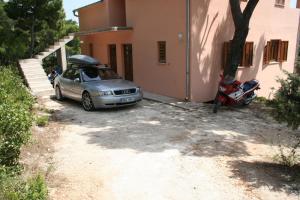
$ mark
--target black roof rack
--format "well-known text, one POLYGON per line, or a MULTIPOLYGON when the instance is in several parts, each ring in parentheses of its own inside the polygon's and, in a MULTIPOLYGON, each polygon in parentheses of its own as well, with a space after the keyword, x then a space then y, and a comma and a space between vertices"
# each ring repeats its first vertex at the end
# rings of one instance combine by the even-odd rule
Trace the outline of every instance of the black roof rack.
POLYGON ((100 65, 101 63, 97 60, 96 59, 86 55, 74 55, 68 58, 69 63, 76 64, 91 65, 100 65))

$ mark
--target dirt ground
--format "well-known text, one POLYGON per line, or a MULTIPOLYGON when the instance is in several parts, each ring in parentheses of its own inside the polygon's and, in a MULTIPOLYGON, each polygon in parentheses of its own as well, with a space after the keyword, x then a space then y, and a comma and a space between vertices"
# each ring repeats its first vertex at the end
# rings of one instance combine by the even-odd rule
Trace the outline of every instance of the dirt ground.
POLYGON ((51 145, 46 161, 50 163, 47 168, 51 168, 47 174, 50 198, 54 200, 86 200, 90 199, 109 200, 158 200, 241 199, 300 199, 300 176, 300 166, 291 170, 274 163, 272 158, 277 152, 278 141, 283 145, 289 142, 285 136, 293 133, 283 125, 279 125, 253 106, 245 109, 222 109, 218 115, 212 114, 210 105, 203 105, 198 110, 188 111, 165 104, 145 100, 135 107, 109 110, 100 110, 93 112, 85 112, 78 103, 69 100, 58 102, 45 97, 41 102, 46 108, 55 110, 53 121, 45 131, 50 135, 54 135, 55 140, 48 140, 47 145, 51 145))

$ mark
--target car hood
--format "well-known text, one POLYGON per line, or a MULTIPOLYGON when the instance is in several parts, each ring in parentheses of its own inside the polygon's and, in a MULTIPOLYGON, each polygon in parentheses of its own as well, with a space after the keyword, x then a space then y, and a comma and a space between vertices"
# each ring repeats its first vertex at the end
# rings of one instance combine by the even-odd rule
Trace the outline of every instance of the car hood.
POLYGON ((100 90, 116 90, 125 89, 136 88, 137 86, 132 82, 126 80, 120 79, 115 79, 111 80, 104 80, 88 82, 84 83, 89 87, 94 87, 100 90))

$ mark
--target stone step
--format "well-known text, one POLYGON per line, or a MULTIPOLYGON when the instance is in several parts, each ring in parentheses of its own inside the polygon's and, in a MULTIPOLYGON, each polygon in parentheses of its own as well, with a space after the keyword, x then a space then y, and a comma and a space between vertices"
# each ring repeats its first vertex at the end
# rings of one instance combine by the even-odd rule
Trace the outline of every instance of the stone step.
POLYGON ((64 46, 64 42, 63 41, 59 41, 54 43, 54 47, 53 48, 55 49, 60 48, 63 44, 64 46))
POLYGON ((23 73, 29 75, 43 74, 46 75, 46 72, 42 69, 22 69, 23 73))
POLYGON ((52 88, 51 90, 47 90, 41 91, 33 92, 34 95, 39 96, 47 96, 50 95, 48 96, 55 95, 55 92, 52 88))
POLYGON ((48 80, 44 82, 39 81, 41 82, 34 82, 36 83, 30 82, 28 83, 30 87, 30 88, 34 88, 47 87, 51 86, 50 80, 49 82, 48 80))
POLYGON ((27 72, 38 71, 44 71, 44 68, 40 65, 38 66, 33 66, 25 67, 21 68, 24 69, 22 70, 27 72))
POLYGON ((41 76, 31 77, 27 77, 27 80, 34 81, 38 81, 41 80, 39 81, 48 80, 48 77, 45 75, 41 76))
POLYGON ((39 63, 41 62, 37 59, 33 58, 34 59, 30 59, 22 60, 18 63, 22 64, 35 63, 39 63))
POLYGON ((27 70, 36 70, 34 69, 39 70, 44 70, 42 66, 40 65, 29 65, 25 67, 22 67, 22 69, 27 70))
POLYGON ((54 53, 63 46, 74 39, 75 35, 75 34, 71 33, 56 42, 52 45, 47 48, 43 51, 38 54, 33 58, 29 59, 20 60, 19 63, 24 75, 27 82, 33 93, 41 93, 48 92, 53 93, 53 89, 44 70, 42 66, 42 60, 50 55, 54 53))
POLYGON ((52 89, 52 86, 49 82, 49 85, 35 86, 33 86, 29 85, 29 86, 33 91, 38 90, 42 91, 43 90, 47 90, 52 89))
POLYGON ((41 84, 46 82, 50 83, 48 79, 43 79, 29 80, 27 79, 28 84, 31 84, 29 85, 34 84, 41 84))
POLYGON ((41 63, 27 63, 25 64, 21 64, 21 67, 24 68, 34 68, 34 67, 38 68, 42 67, 41 63))
POLYGON ((42 66, 38 66, 40 67, 33 67, 27 68, 23 68, 21 69, 25 72, 34 72, 37 71, 35 72, 43 71, 44 73, 44 68, 43 70, 42 66))
POLYGON ((37 59, 40 59, 44 57, 40 55, 39 55, 37 55, 33 56, 37 59))
POLYGON ((50 81, 49 84, 37 84, 39 83, 32 84, 28 83, 28 84, 31 89, 35 89, 48 88, 50 87, 51 89, 52 85, 50 83, 50 81))
POLYGON ((44 52, 40 52, 39 55, 46 55, 50 53, 49 51, 42 51, 44 52))
POLYGON ((37 90, 33 91, 32 89, 32 94, 36 96, 42 96, 46 95, 50 94, 48 95, 53 95, 56 93, 52 90, 54 89, 48 89, 44 90, 37 90))
POLYGON ((33 81, 47 79, 49 78, 44 74, 40 75, 36 76, 38 75, 31 76, 33 75, 29 75, 26 77, 28 81, 29 80, 33 81))
POLYGON ((39 73, 41 74, 24 74, 26 78, 26 80, 31 80, 41 78, 45 78, 43 77, 47 78, 46 74, 39 73))

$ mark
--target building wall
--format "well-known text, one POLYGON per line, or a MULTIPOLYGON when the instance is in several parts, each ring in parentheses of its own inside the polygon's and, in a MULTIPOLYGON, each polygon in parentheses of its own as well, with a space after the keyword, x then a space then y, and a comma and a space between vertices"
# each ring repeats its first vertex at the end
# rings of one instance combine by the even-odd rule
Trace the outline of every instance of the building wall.
MULTIPOLYGON (((241 67, 238 70, 237 79, 243 81, 256 78, 261 82, 261 90, 257 93, 261 96, 268 97, 272 96, 272 88, 278 88, 277 77, 284 77, 282 70, 293 72, 294 68, 295 57, 297 36, 299 20, 299 10, 290 8, 287 0, 285 8, 274 6, 274 1, 260 1, 255 11, 251 20, 249 33, 247 41, 254 41, 254 51, 253 66, 249 68, 241 67), (280 39, 289 41, 289 49, 287 62, 279 63, 274 63, 267 65, 263 65, 263 53, 266 42, 272 39, 280 39)), ((192 69, 191 82, 192 100, 205 102, 213 99, 216 93, 219 80, 219 75, 222 71, 221 67, 222 53, 222 49, 224 41, 228 41, 232 38, 234 30, 230 9, 228 1, 210 0, 205 0, 201 1, 195 0, 191 0, 191 7, 192 11, 191 18, 191 65, 192 69)), ((241 2, 245 6, 245 2, 241 2)))
POLYGON ((117 26, 126 26, 125 2, 125 1, 126 0, 104 0, 104 1, 89 5, 89 6, 78 9, 79 19, 80 31, 85 31, 89 30, 105 28, 117 26))
POLYGON ((126 0, 126 16, 127 26, 133 27, 132 37, 133 49, 134 81, 148 91, 168 96, 184 99, 185 97, 185 34, 186 30, 185 19, 185 0, 150 0, 126 0), (158 41, 167 41, 167 64, 159 64, 158 59, 158 41), (178 34, 183 34, 182 40, 179 39, 178 34))
POLYGON ((99 2, 86 7, 84 7, 78 10, 80 31, 84 31, 96 29, 101 28, 107 28, 109 25, 109 18, 108 5, 108 1, 102 1, 104 2, 99 2))
POLYGON ((94 57, 99 60, 102 64, 108 64, 108 56, 109 58, 108 49, 108 45, 111 44, 116 44, 117 50, 117 71, 119 75, 124 77, 124 70, 123 49, 123 44, 132 43, 132 31, 119 31, 117 32, 106 32, 89 35, 83 36, 81 36, 81 40, 82 42, 81 46, 82 54, 89 55, 90 55, 89 45, 93 43, 93 57, 94 57))
POLYGON ((110 26, 126 26, 126 21, 125 4, 125 0, 109 0, 108 9, 109 7, 109 22, 110 26))
MULTIPOLYGON (((105 64, 107 60, 107 45, 117 43, 118 53, 117 51, 119 72, 123 72, 122 44, 129 43, 133 44, 134 81, 148 91, 181 99, 185 99, 185 71, 186 25, 185 0, 153 0, 149 1, 143 0, 108 0, 79 10, 81 31, 96 28, 126 25, 133 28, 127 35, 122 32, 117 33, 108 32, 82 37, 86 40, 82 46, 84 52, 89 52, 88 44, 93 43, 94 55, 99 58, 105 64), (159 64, 157 41, 167 41, 167 64, 159 64), (183 35, 181 40, 179 34, 183 35)), ((274 1, 260 1, 251 19, 249 35, 247 41, 254 41, 254 51, 253 66, 249 68, 239 67, 237 79, 243 81, 256 78, 261 82, 261 90, 257 93, 261 96, 272 97, 272 88, 278 88, 277 77, 284 77, 282 70, 292 72, 294 68, 297 36, 299 20, 299 10, 290 8, 288 0, 285 7, 276 7, 274 1), (272 63, 268 65, 263 65, 263 52, 265 44, 272 39, 280 39, 289 41, 288 61, 281 63, 272 63)), ((222 72, 221 66, 223 42, 231 40, 234 29, 228 1, 210 0, 191 0, 191 97, 192 101, 209 101, 213 99, 217 91, 219 76, 222 72)), ((247 5, 243 1, 242 6, 247 5)))

